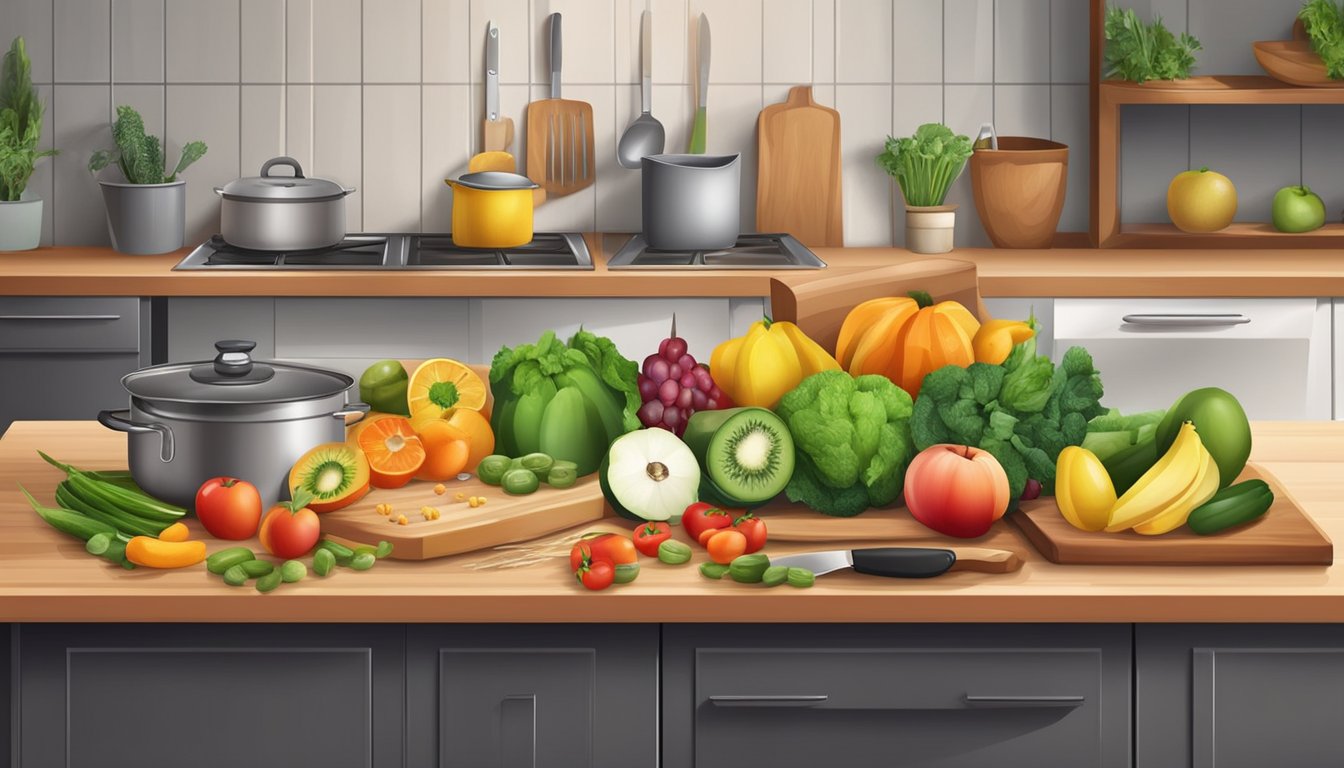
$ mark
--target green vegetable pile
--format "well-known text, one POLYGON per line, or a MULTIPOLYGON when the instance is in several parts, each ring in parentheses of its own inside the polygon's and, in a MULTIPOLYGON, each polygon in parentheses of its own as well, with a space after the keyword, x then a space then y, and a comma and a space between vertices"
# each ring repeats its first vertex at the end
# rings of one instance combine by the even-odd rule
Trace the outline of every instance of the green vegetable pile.
MULTIPOLYGON (((1007 474, 1014 507, 1030 476, 1042 484, 1042 494, 1053 495, 1056 459, 1065 446, 1082 444, 1088 430, 1088 420, 1108 412, 1098 404, 1104 390, 1090 354, 1080 346, 1068 349, 1057 368, 1049 358, 1036 355, 1036 337, 1016 346, 1002 365, 975 363, 966 368, 946 365, 925 377, 909 423, 916 449, 922 450, 933 444, 946 443, 976 446, 993 454, 1007 474)), ((1029 323, 1036 328, 1034 316, 1029 323)))
POLYGON ((882 375, 864 375, 856 378, 843 371, 831 370, 811 375, 783 397, 775 410, 787 424, 796 446, 796 467, 785 491, 788 499, 833 516, 855 516, 871 506, 886 506, 897 500, 903 492, 905 471, 915 452, 910 433, 911 396, 882 375))
POLYGON ((24 40, 21 36, 15 38, 0 67, 0 201, 12 202, 20 199, 38 159, 56 154, 55 150, 37 151, 36 147, 40 137, 44 110, 31 79, 31 63, 26 53, 24 40))
POLYGON ((1196 64, 1194 52, 1202 49, 1200 41, 1184 32, 1177 38, 1163 23, 1159 16, 1149 25, 1144 24, 1132 9, 1122 9, 1112 6, 1107 8, 1104 26, 1105 42, 1105 78, 1115 78, 1141 83, 1150 80, 1184 79, 1190 77, 1190 68, 1196 64))
POLYGON ((1088 432, 1081 445, 1095 454, 1099 460, 1104 461, 1135 445, 1155 439, 1157 428, 1166 412, 1162 410, 1147 411, 1125 416, 1114 408, 1088 421, 1088 432))
POLYGON ((1344 79, 1344 10, 1331 0, 1309 0, 1300 10, 1298 17, 1302 20, 1313 50, 1320 57, 1326 68, 1327 74, 1331 79, 1344 79))
POLYGON ((888 137, 883 152, 876 157, 878 165, 898 181, 907 206, 942 206, 951 185, 962 171, 973 150, 972 142, 967 136, 954 134, 947 126, 937 123, 920 125, 913 137, 903 138, 888 137))
POLYGON ((596 471, 610 444, 618 437, 640 427, 636 413, 641 404, 637 383, 637 364, 623 357, 610 339, 581 330, 566 343, 559 342, 553 331, 546 331, 535 344, 501 348, 491 363, 490 384, 495 403, 491 418, 498 453, 513 457, 542 452, 559 461, 574 462, 579 477, 596 471))
POLYGON ((112 128, 116 148, 111 150, 100 150, 94 153, 89 164, 89 171, 96 173, 114 162, 118 164, 128 182, 134 184, 158 184, 175 182, 178 175, 207 152, 207 146, 201 141, 192 141, 184 146, 178 163, 171 174, 166 175, 164 150, 157 136, 146 135, 143 120, 138 112, 132 107, 122 105, 117 107, 117 119, 112 128))

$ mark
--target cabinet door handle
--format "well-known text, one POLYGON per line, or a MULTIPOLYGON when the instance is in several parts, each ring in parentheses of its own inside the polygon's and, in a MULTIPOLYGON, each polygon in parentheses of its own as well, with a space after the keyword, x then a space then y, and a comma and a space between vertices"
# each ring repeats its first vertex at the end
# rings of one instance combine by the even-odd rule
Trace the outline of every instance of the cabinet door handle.
POLYGON ((49 314, 45 315, 0 315, 0 321, 112 321, 121 319, 121 314, 49 314))
POLYGON ((710 696, 709 700, 713 705, 721 707, 809 707, 826 702, 829 697, 823 693, 818 695, 722 695, 710 696))
POLYGON ((991 696, 966 694, 963 699, 968 706, 982 708, 1034 708, 1057 707, 1077 707, 1085 703, 1085 696, 1079 695, 1047 696, 991 696))
POLYGON ((1240 313, 1161 313, 1157 314, 1129 314, 1122 317, 1122 322, 1127 325, 1151 327, 1231 326, 1250 323, 1252 319, 1240 313))

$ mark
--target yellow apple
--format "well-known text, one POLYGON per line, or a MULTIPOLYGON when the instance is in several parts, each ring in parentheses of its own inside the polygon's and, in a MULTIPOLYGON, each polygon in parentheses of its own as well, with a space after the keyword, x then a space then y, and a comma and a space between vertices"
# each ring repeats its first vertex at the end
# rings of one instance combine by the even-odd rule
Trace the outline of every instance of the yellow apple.
POLYGON ((1170 184, 1167 197, 1167 207, 1170 218, 1175 226, 1185 232, 1202 233, 1215 232, 1228 226, 1235 216, 1237 205, 1236 188, 1228 177, 1204 167, 1197 170, 1190 170, 1177 174, 1170 184))

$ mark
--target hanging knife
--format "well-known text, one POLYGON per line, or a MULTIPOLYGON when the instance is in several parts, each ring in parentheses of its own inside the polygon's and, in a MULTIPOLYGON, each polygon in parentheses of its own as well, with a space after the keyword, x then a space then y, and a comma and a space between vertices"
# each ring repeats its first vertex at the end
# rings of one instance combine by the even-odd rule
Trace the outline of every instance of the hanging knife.
POLYGON ((699 76, 698 104, 688 151, 693 154, 703 154, 706 150, 707 116, 707 100, 711 55, 711 38, 709 22, 706 15, 702 13, 699 18, 699 30, 697 46, 697 60, 699 76))
POLYGON ((1004 573, 1018 570, 1021 566, 1021 559, 1012 551, 984 548, 962 548, 952 549, 909 547, 886 547, 849 550, 831 550, 769 558, 771 566, 797 567, 809 570, 818 576, 848 568, 864 574, 900 578, 928 578, 953 570, 975 571, 989 573, 1004 573))
POLYGON ((499 80, 499 29, 493 22, 489 22, 487 30, 486 51, 485 94, 485 116, 483 142, 483 151, 507 151, 513 140, 514 126, 511 118, 503 117, 500 113, 499 80))

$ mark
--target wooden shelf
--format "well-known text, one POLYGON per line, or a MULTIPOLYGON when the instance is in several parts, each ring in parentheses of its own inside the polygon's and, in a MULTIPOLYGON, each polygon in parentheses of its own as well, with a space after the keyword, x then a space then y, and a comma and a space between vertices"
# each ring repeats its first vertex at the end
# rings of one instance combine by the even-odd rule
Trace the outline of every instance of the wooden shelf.
POLYGON ((1344 248, 1344 223, 1328 223, 1319 229, 1305 233, 1285 233, 1277 231, 1271 224, 1259 222, 1235 222, 1225 229, 1214 233, 1186 233, 1167 223, 1138 223, 1121 225, 1119 233, 1104 242, 1107 247, 1140 248, 1250 248, 1344 248))
POLYGON ((1131 104, 1173 104, 1180 105, 1203 104, 1344 104, 1344 89, 1304 87, 1295 86, 1264 76, 1223 75, 1217 76, 1192 77, 1184 80, 1152 81, 1141 84, 1125 81, 1104 80, 1098 87, 1103 113, 1111 106, 1131 104))

